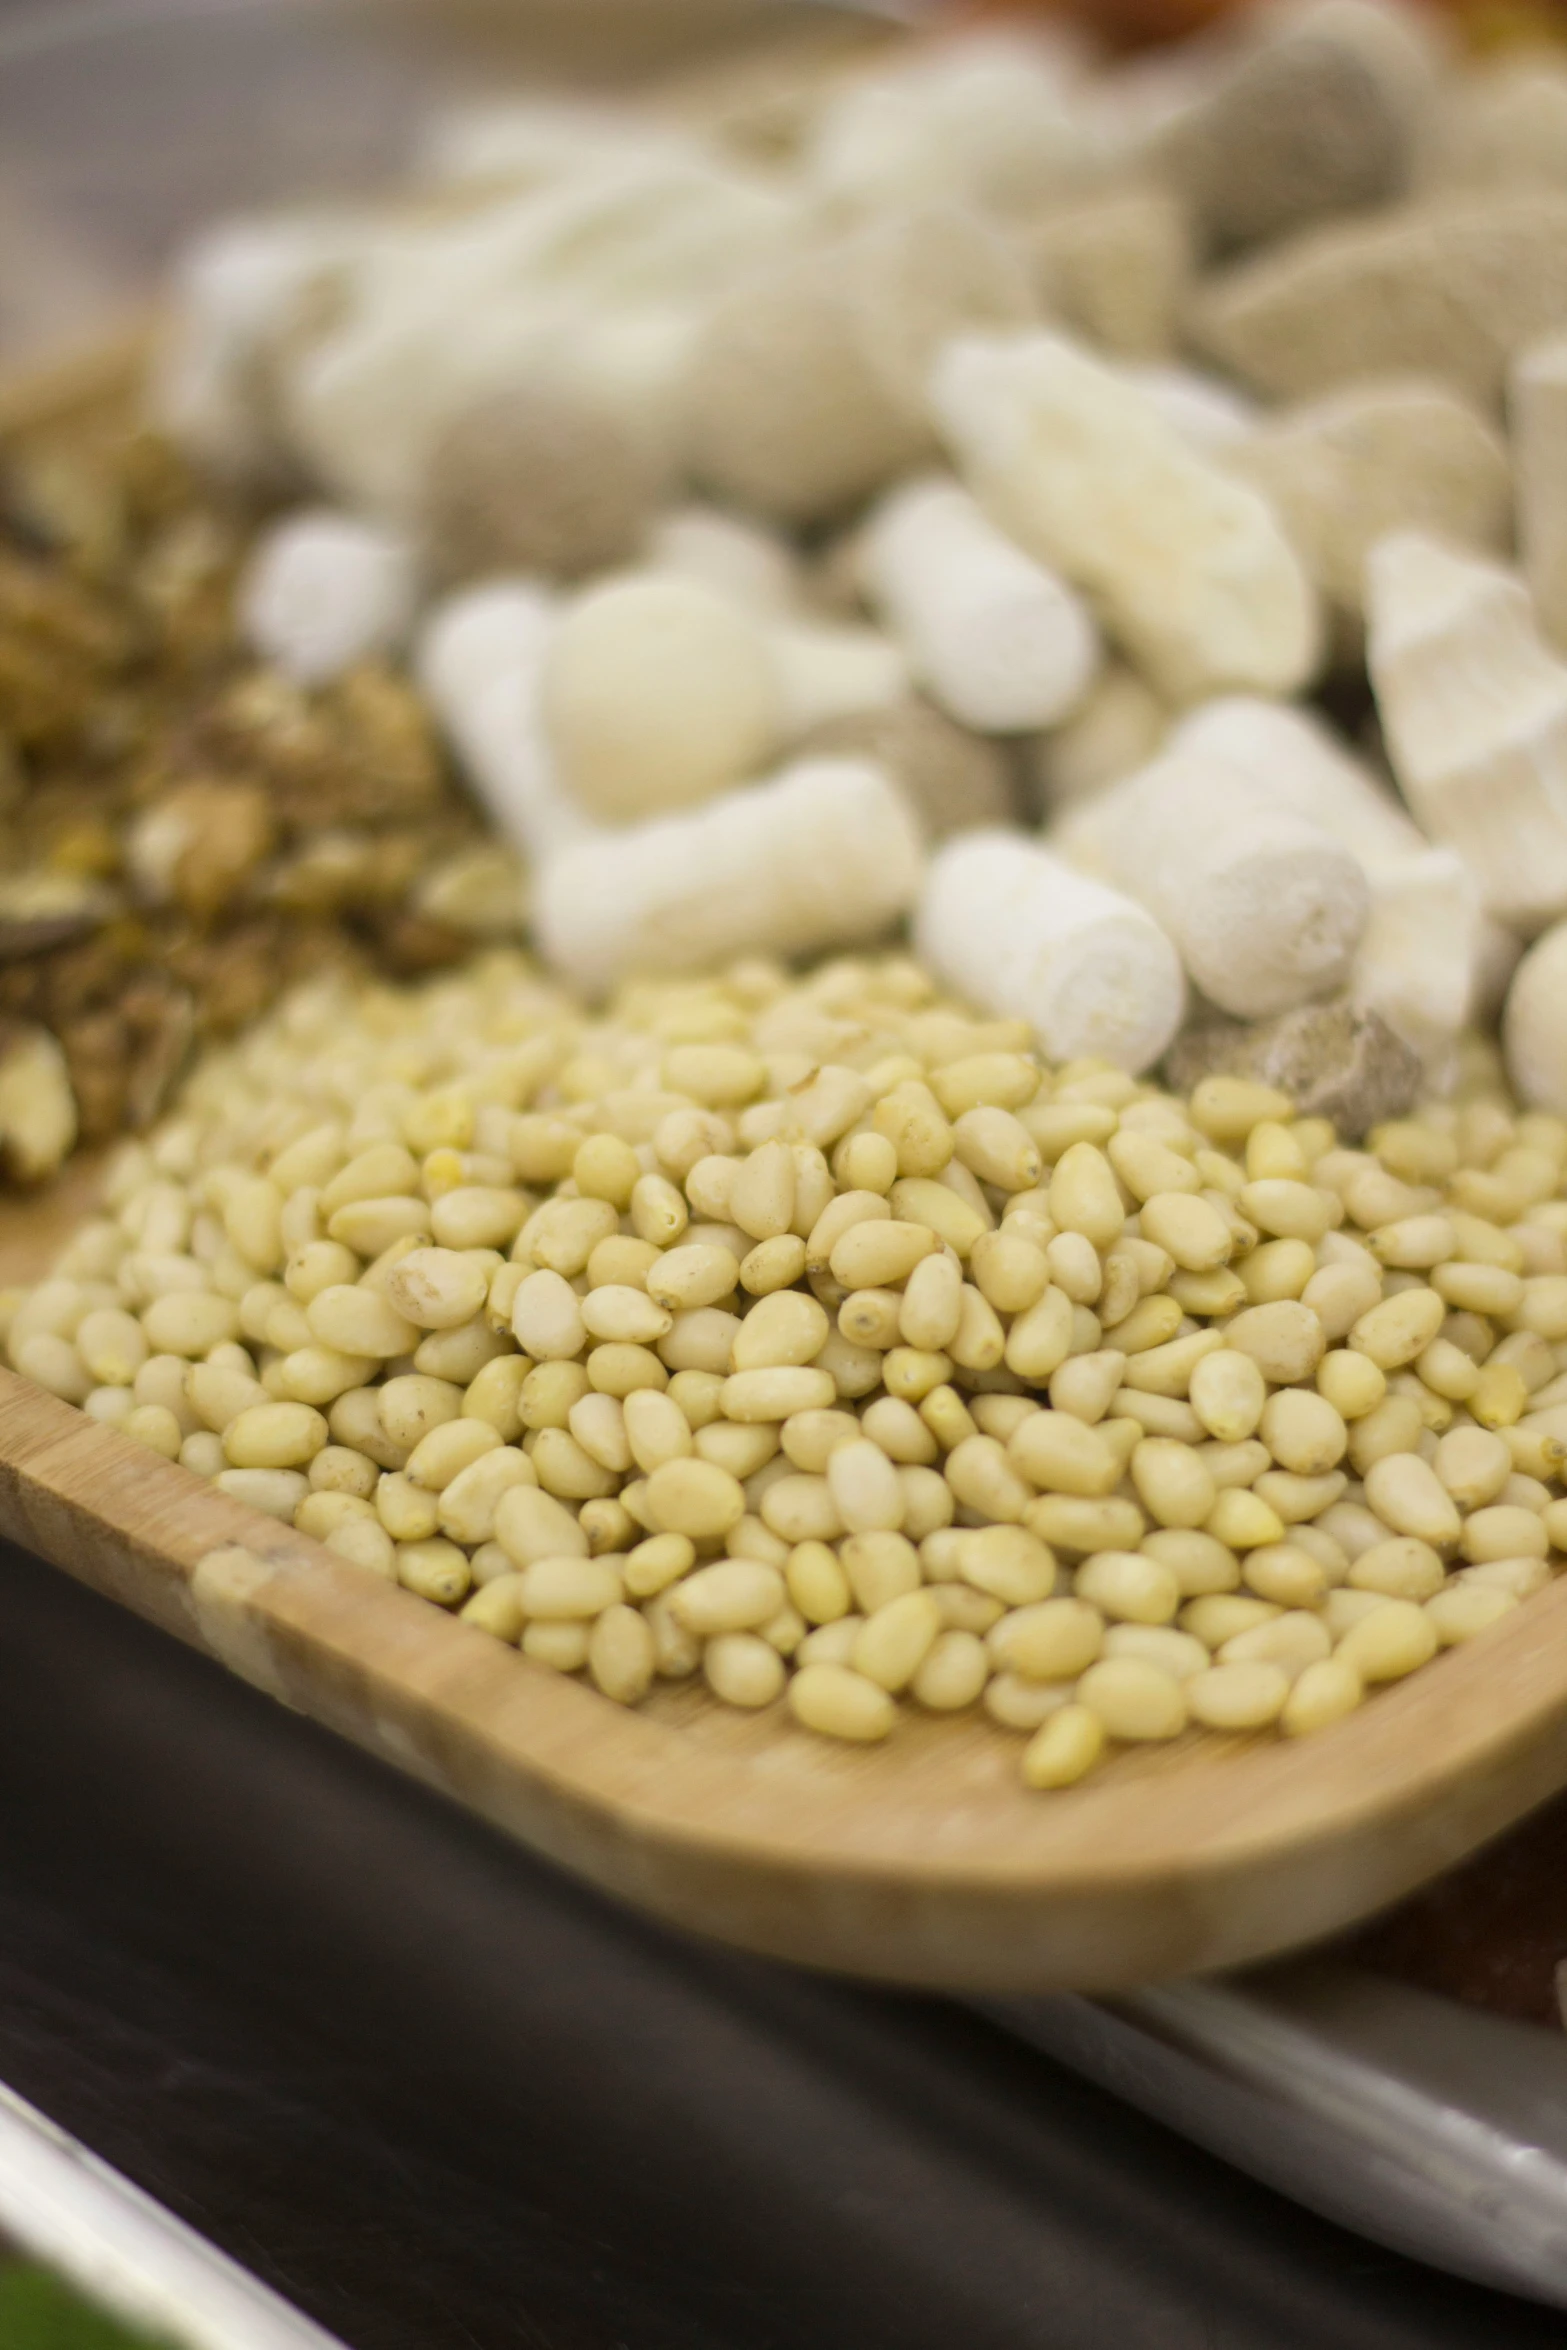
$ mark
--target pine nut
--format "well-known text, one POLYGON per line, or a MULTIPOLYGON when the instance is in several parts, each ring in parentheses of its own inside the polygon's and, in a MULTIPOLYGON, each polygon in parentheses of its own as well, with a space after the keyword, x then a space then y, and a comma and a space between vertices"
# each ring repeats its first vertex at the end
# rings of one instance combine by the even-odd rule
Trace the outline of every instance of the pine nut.
POLYGON ((755 1559, 731 1559, 698 1569, 670 1589, 670 1605, 677 1621, 696 1638, 708 1639, 722 1634, 756 1629, 770 1621, 785 1602, 785 1582, 778 1570, 755 1559))
POLYGON ((788 1685, 788 1701, 792 1712, 801 1725, 819 1734, 853 1743, 872 1743, 886 1737, 894 1727, 898 1710, 886 1690, 857 1672, 837 1664, 811 1663, 795 1673, 788 1685))
POLYGON ((1076 1570, 1076 1595, 1110 1619, 1157 1626, 1173 1622, 1181 1602, 1181 1592, 1174 1571, 1155 1558, 1141 1553, 1108 1551, 1092 1555, 1076 1570))
POLYGON ((299 1403, 271 1402, 249 1406, 230 1422, 223 1434, 223 1447, 229 1466, 242 1469, 291 1469, 305 1465, 327 1444, 328 1425, 320 1413, 299 1403))
POLYGON ((1515 1610, 1519 1603, 1514 1594, 1492 1587, 1459 1583, 1435 1594, 1425 1603, 1425 1611, 1443 1647, 1461 1645, 1489 1631, 1515 1610))
POLYGON ((988 1636, 989 1651, 998 1667, 1032 1681, 1056 1682, 1072 1679, 1096 1659, 1104 1643, 1105 1623, 1098 1609, 1080 1598, 1061 1598, 1016 1607, 998 1622, 988 1636))
POLYGON ((1399 1536, 1375 1545, 1360 1554, 1350 1568, 1348 1580, 1352 1588, 1388 1597, 1420 1601, 1428 1599, 1442 1588, 1446 1574, 1438 1553, 1427 1543, 1408 1536, 1399 1536))
POLYGON ((943 1630, 941 1612, 934 1594, 923 1589, 902 1594, 868 1616, 856 1635, 850 1659, 853 1669, 894 1696, 908 1686, 943 1630))
POLYGON ((1280 1718, 1280 1726, 1286 1736, 1297 1737, 1314 1734, 1353 1712, 1363 1700, 1363 1680, 1351 1661, 1341 1654, 1307 1665, 1292 1684, 1280 1718))
POLYGON ((1462 1526, 1457 1508, 1431 1467, 1415 1453, 1396 1453, 1373 1462, 1364 1475, 1368 1506, 1397 1533, 1414 1536, 1439 1548, 1456 1543, 1462 1526))
POLYGON ((969 1585, 1014 1609, 1046 1600, 1055 1588, 1056 1562, 1048 1547, 1018 1525, 995 1525, 964 1534, 958 1553, 961 1576, 969 1585))
POLYGON ((750 1631, 723 1635, 708 1642, 702 1658, 702 1670, 715 1695, 726 1703, 745 1710, 756 1710, 773 1702, 783 1691, 786 1676, 783 1661, 769 1644, 750 1631))
POLYGON ((1131 1475, 1140 1500, 1157 1525, 1193 1528, 1203 1525, 1217 1502, 1215 1483, 1198 1453, 1188 1446, 1169 1439, 1149 1438, 1136 1447, 1131 1460, 1131 1475))
POLYGON ((1158 1668, 1136 1658, 1106 1658, 1087 1669, 1077 1686, 1079 1704, 1096 1716, 1108 1736, 1128 1743, 1159 1742, 1178 1736, 1187 1725, 1188 1709, 1181 1685, 1158 1668))
POLYGON ((817 1300, 789 1290, 760 1300, 745 1317, 735 1335, 732 1366, 736 1372, 791 1367, 811 1365, 828 1339, 830 1326, 827 1313, 817 1300))
POLYGON ((647 1480, 647 1505, 658 1531, 682 1533, 697 1541, 723 1535, 745 1514, 745 1496, 739 1481, 727 1471, 711 1463, 696 1459, 679 1459, 663 1463, 647 1480))
POLYGON ((1337 1659, 1351 1667, 1364 1683, 1400 1679, 1429 1661, 1439 1647, 1436 1626, 1422 1608, 1407 1599, 1389 1599, 1346 1632, 1335 1653, 1337 1659))

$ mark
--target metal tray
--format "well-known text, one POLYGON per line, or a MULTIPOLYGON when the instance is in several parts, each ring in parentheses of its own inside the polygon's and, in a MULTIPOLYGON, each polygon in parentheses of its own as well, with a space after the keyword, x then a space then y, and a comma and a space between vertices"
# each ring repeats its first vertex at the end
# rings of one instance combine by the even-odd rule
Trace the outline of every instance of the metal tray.
POLYGON ((1567 2308, 1567 2037, 1488 2014, 1325 1958, 1220 1982, 1179 1984, 1111 2003, 1075 1999, 986 2003, 982 2011, 1047 2053, 1307 2207, 1375 2241, 1460 2276, 1567 2308))

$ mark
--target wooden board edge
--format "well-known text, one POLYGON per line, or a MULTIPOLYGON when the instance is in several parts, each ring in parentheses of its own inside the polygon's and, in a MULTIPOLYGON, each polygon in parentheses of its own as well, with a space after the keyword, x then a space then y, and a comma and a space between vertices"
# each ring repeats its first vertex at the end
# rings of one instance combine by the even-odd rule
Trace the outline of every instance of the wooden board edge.
MULTIPOLYGON (((1260 1747, 1212 1768, 1042 1800, 1037 1848, 1010 1857, 985 1845, 923 1865, 909 1851, 879 1853, 840 1818, 801 1821, 796 1797, 653 1719, 620 1710, 226 1497, 8 1372, 0 1372, 0 1531, 197 1646, 262 1688, 471 1807, 551 1860, 674 1922, 778 1957, 932 1987, 969 1990, 1111 1989, 1260 1958, 1353 1924, 1468 1852, 1562 1783, 1567 1690, 1474 1732, 1476 1650, 1445 1660, 1448 1756, 1436 1777, 1367 1766, 1406 1749, 1411 1682, 1308 1748, 1260 1747), (1321 1769, 1331 1796, 1312 1821, 1300 1795, 1321 1769), (1221 1817, 1193 1818, 1217 1786, 1227 1797, 1221 1817), (1050 1866, 1050 1821, 1075 1827, 1050 1866)), ((1567 1647, 1567 1584, 1532 1605, 1554 1607, 1556 1648, 1567 1647)))

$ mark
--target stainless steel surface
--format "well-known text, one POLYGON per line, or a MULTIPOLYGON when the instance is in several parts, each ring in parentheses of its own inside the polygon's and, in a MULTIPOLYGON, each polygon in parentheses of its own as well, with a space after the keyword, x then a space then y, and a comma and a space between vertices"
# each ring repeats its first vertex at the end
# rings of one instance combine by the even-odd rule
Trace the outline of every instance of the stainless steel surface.
POLYGON ((180 2350, 342 2350, 342 2346, 12 2092, 0 2086, 0 2231, 9 2243, 47 2264, 98 2306, 180 2350))
POLYGON ((1076 2000, 989 2003, 984 2011, 1030 2042, 1250 2173, 1346 2227, 1450 2272, 1567 2308, 1567 2037, 1479 2012, 1352 1968, 1318 1960, 1269 1970, 1250 1978, 1166 1987, 1112 2005, 1076 2000))
POLYGON ((922 0, 78 0, 57 0, 0 17, 0 365, 81 342, 148 298, 182 239, 221 213, 370 189, 398 173, 432 109, 531 81, 611 85, 702 60, 768 33, 830 15, 917 15, 922 0))

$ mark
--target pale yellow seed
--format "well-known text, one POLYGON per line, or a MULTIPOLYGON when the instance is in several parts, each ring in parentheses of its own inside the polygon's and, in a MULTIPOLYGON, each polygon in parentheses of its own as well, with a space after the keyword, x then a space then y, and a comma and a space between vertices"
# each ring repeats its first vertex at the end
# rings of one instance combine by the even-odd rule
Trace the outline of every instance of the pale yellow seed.
POLYGON ((647 1480, 647 1506, 656 1531, 684 1533, 694 1540, 721 1537, 745 1514, 745 1494, 736 1477, 710 1462, 692 1458, 665 1462, 647 1480))
POLYGON ((459 1471, 440 1489, 438 1520, 442 1534, 471 1548, 488 1542, 493 1538, 496 1512, 504 1495, 515 1487, 536 1484, 536 1471, 527 1455, 515 1447, 502 1445, 486 1452, 459 1471))
POLYGON ((1344 1348, 1325 1354, 1317 1369, 1316 1382, 1318 1392, 1338 1413, 1344 1421, 1358 1420, 1374 1410, 1385 1398, 1387 1390, 1386 1375, 1366 1356, 1344 1348))
POLYGON ((773 1702, 782 1692, 785 1680, 785 1665, 775 1649, 753 1632, 739 1632, 720 1636, 708 1642, 702 1657, 702 1669, 711 1689, 726 1704, 754 1711, 773 1702))
POLYGON ((1238 1488, 1229 1488, 1219 1492, 1206 1523, 1206 1531, 1229 1548, 1242 1551, 1280 1543, 1285 1539, 1285 1525, 1279 1514, 1255 1493, 1238 1488))
POLYGON ((608 1284, 591 1290, 578 1306, 582 1324, 589 1338, 599 1342, 651 1346, 668 1334, 674 1324, 671 1312, 643 1291, 624 1284, 608 1284))
POLYGON ((1294 1544, 1264 1546, 1249 1553, 1244 1561, 1244 1581, 1259 1597, 1289 1609, 1315 1606, 1323 1598, 1328 1582, 1320 1563, 1310 1552, 1294 1544))
POLYGON ((1311 1735, 1346 1717, 1362 1703, 1363 1683, 1352 1662, 1340 1654, 1307 1665, 1293 1683, 1280 1717, 1280 1727, 1285 1735, 1293 1737, 1311 1735))
POLYGON ((296 1510, 308 1491, 306 1478, 295 1469, 230 1468, 221 1471, 213 1481, 217 1489, 232 1499, 286 1524, 291 1524, 296 1510))
POLYGON ((1278 1619, 1282 1612, 1277 1606, 1231 1589, 1200 1594, 1184 1602, 1177 1619, 1180 1628, 1189 1631, 1212 1650, 1218 1650, 1230 1640, 1278 1619))
POLYGON ((801 1279, 805 1272, 806 1244, 799 1235, 788 1233, 760 1242, 740 1261, 741 1286, 751 1295, 760 1298, 786 1290, 801 1279))
POLYGON ((941 1611, 934 1593, 923 1589, 901 1594, 868 1617, 856 1635, 850 1659, 852 1668, 893 1695, 906 1688, 934 1645, 944 1626, 941 1611))
POLYGON ((172 1462, 178 1458, 184 1438, 178 1419, 168 1408, 155 1404, 138 1404, 120 1422, 121 1433, 172 1462))
POLYGON ((1039 1490, 1095 1498, 1112 1493, 1122 1474, 1119 1456, 1098 1429, 1064 1411, 1040 1410, 1023 1419, 1007 1440, 1008 1461, 1039 1490))
POLYGON ((946 1458, 946 1480, 959 1501, 991 1520, 1012 1523, 1021 1520, 1032 1499, 1031 1489, 1015 1471, 1003 1446, 994 1438, 978 1434, 963 1439, 946 1458))
POLYGON ((449 1608, 458 1606, 471 1589, 472 1579, 468 1558, 459 1546, 441 1537, 398 1543, 396 1550, 396 1576, 403 1586, 436 1605, 449 1608))
POLYGON ((1374 1462, 1365 1473, 1366 1500, 1375 1514, 1398 1534, 1410 1535, 1439 1548, 1458 1541, 1461 1524, 1458 1508, 1430 1466, 1416 1453, 1395 1453, 1374 1462))
POLYGON ((483 1266, 473 1258, 449 1248, 416 1248, 399 1261, 388 1278, 384 1293, 393 1309, 422 1330, 446 1330, 471 1320, 485 1306, 490 1285, 483 1266))
POLYGON ((830 1336, 828 1313, 817 1300, 792 1290, 763 1298, 745 1315, 733 1343, 733 1368, 736 1372, 811 1365, 830 1336))
POLYGON ((501 1496, 494 1513, 494 1538, 519 1568, 525 1568, 538 1559, 587 1554, 588 1542, 574 1513, 556 1498, 539 1488, 520 1484, 501 1496))
POLYGON ((959 1572, 968 1584, 1012 1609, 1046 1600, 1055 1588, 1056 1564, 1050 1548, 1020 1526, 1003 1523, 964 1533, 958 1552, 959 1572))
POLYGON ((1380 1682, 1401 1678, 1428 1662, 1438 1649, 1438 1634, 1434 1623, 1421 1607, 1408 1600, 1394 1598, 1385 1601, 1346 1633, 1335 1652, 1338 1659, 1353 1668, 1364 1682, 1380 1682))
POLYGON ((1274 1612, 1268 1620, 1237 1632, 1218 1644, 1218 1661, 1225 1663, 1266 1663, 1278 1666, 1292 1681, 1298 1674, 1329 1655, 1333 1641, 1321 1614, 1306 1610, 1274 1612))
POLYGON ((1348 1581, 1352 1588, 1386 1597, 1422 1601, 1440 1591, 1445 1580, 1445 1571, 1439 1555, 1428 1543, 1405 1534, 1377 1544, 1362 1552, 1350 1567, 1348 1581))
POLYGON ((521 1569, 521 1596, 527 1618, 545 1621, 573 1621, 591 1619, 622 1600, 622 1584, 617 1561, 611 1558, 594 1559, 571 1554, 537 1557, 521 1569))
POLYGON ((1089 1142, 1075 1142, 1063 1151, 1053 1171, 1048 1188, 1049 1213, 1060 1230, 1080 1232, 1098 1248, 1106 1248, 1121 1235, 1127 1213, 1113 1168, 1103 1152, 1089 1142))
POLYGON ((653 1388, 640 1388, 626 1395, 622 1404, 623 1425, 633 1462, 646 1475, 668 1461, 686 1457, 692 1452, 692 1431, 684 1413, 668 1394, 653 1388))
POLYGON ((1106 1725, 1100 1714, 1084 1703, 1063 1705, 1034 1732, 1020 1765, 1025 1785, 1041 1791, 1067 1787, 1079 1781, 1094 1767, 1103 1752, 1106 1725))
POLYGON ((1141 1501, 1157 1525, 1194 1528, 1205 1524, 1218 1498, 1213 1479, 1199 1454, 1188 1445, 1155 1436, 1138 1444, 1131 1458, 1131 1478, 1141 1501))
POLYGON ((516 1646, 521 1638, 525 1620, 521 1591, 521 1578, 513 1573, 494 1578, 472 1593, 459 1610, 459 1620, 509 1645, 516 1646))
POLYGON ((1520 1600, 1531 1597, 1551 1580, 1548 1563, 1534 1555, 1522 1558, 1490 1562, 1461 1569, 1459 1579, 1464 1586, 1477 1585, 1508 1591, 1520 1600))
MULTIPOLYGON (((739 1277, 739 1263, 732 1250, 705 1242, 689 1242, 670 1248, 647 1276, 647 1296, 673 1313, 680 1314, 698 1308, 717 1305, 733 1293, 739 1277)), ((528 1345, 519 1329, 519 1344, 528 1345)))
POLYGON ((625 1590, 635 1599, 648 1599, 664 1592, 690 1572, 695 1562, 695 1548, 689 1538, 682 1535, 664 1534, 650 1537, 634 1545, 626 1555, 622 1571, 625 1590))
POLYGON ((214 1346, 238 1335, 238 1309, 232 1300, 209 1291, 175 1291, 154 1298, 143 1311, 141 1323, 147 1344, 156 1353, 192 1358, 204 1355, 214 1346))
POLYGON ((886 1737, 894 1727, 898 1709, 884 1687, 840 1664, 811 1662, 796 1672, 787 1686, 789 1708, 801 1725, 821 1735, 855 1743, 872 1743, 886 1737))
POLYGON ((904 1343, 920 1350, 937 1351, 948 1348, 957 1337, 963 1318, 964 1281, 957 1261, 944 1253, 932 1254, 916 1264, 908 1278, 898 1311, 898 1331, 904 1343))
POLYGON ((411 1452, 403 1470, 411 1484, 432 1492, 440 1492, 460 1474, 486 1454, 500 1447, 500 1436, 489 1422, 458 1417, 428 1432, 411 1452))
POLYGON ((1261 1417, 1260 1434, 1276 1462, 1283 1468, 1300 1476, 1317 1477, 1336 1467, 1347 1449, 1348 1433, 1342 1416, 1321 1394, 1305 1389, 1284 1389, 1270 1398, 1261 1417))
POLYGON ((697 1569, 670 1589, 670 1605, 677 1620, 695 1637, 706 1639, 725 1633, 756 1629, 769 1622, 784 1604, 786 1595, 784 1578, 775 1567, 753 1559, 728 1559, 697 1569))
POLYGON ((1045 1494, 1030 1504, 1025 1514, 1028 1529, 1046 1544, 1071 1552, 1086 1553, 1135 1547, 1147 1530, 1147 1522, 1139 1505, 1118 1495, 1103 1499, 1086 1499, 1070 1495, 1045 1494))
POLYGON ((149 1344, 143 1328, 133 1315, 117 1307, 104 1307, 85 1314, 75 1332, 75 1348, 91 1378, 102 1385, 128 1387, 148 1357, 149 1344))
POLYGON ((1145 1536, 1142 1546, 1145 1554, 1158 1560, 1175 1574, 1183 1599, 1235 1591, 1241 1579, 1240 1563, 1233 1552, 1206 1532, 1188 1529, 1159 1529, 1145 1536))
POLYGON ((808 1624, 819 1626, 834 1623, 850 1613, 853 1603, 848 1579, 835 1553, 822 1541, 806 1541, 790 1549, 784 1574, 789 1598, 808 1624))
POLYGON ((1515 1611, 1519 1603, 1513 1594, 1494 1587, 1461 1583, 1437 1593, 1425 1603, 1425 1610, 1443 1647, 1460 1645, 1485 1633, 1515 1611))
POLYGON ((384 1295, 368 1287, 343 1284, 326 1287, 311 1302, 305 1313, 310 1333, 321 1344, 347 1354, 381 1359, 406 1354, 418 1344, 418 1331, 384 1295))
POLYGON ((916 1265, 936 1247, 935 1235, 922 1223, 889 1220, 854 1224, 834 1245, 828 1262, 834 1278, 851 1290, 895 1285, 907 1279, 916 1265))
POLYGON ((1215 1731, 1238 1733, 1262 1729, 1278 1719, 1289 1700, 1291 1685, 1283 1670, 1266 1663, 1225 1663, 1196 1674, 1184 1684, 1186 1700, 1194 1720, 1215 1731))
POLYGON ((1465 1522, 1459 1544, 1463 1557, 1473 1564, 1484 1564, 1494 1560, 1527 1556, 1545 1557, 1551 1547, 1545 1520, 1534 1510, 1519 1506, 1499 1505, 1477 1510, 1465 1522))
POLYGON ((1298 1383, 1313 1376, 1325 1350, 1326 1336, 1317 1315, 1301 1302, 1287 1300, 1255 1306, 1237 1315, 1224 1334, 1226 1345, 1248 1356, 1269 1381, 1281 1385, 1298 1383))
POLYGON ((746 1424, 782 1422, 799 1413, 831 1406, 838 1390, 830 1372, 820 1368, 778 1367, 737 1372, 724 1381, 721 1406, 729 1419, 746 1424))
MULTIPOLYGON (((520 1643, 523 1654, 531 1661, 562 1673, 575 1673, 586 1665, 592 1627, 588 1620, 529 1621, 525 1626, 520 1643)), ((694 1659, 690 1669, 695 1670, 694 1659)))
MULTIPOLYGON (((971 1631, 955 1627, 943 1629, 914 1674, 908 1693, 928 1711, 947 1713, 962 1711, 979 1700, 989 1676, 990 1661, 983 1641, 971 1631)), ((938 1604, 945 1625, 946 1610, 938 1595, 938 1604)))
POLYGON ((1097 1658, 1104 1643, 1105 1623, 1100 1611, 1083 1599, 1067 1597, 1014 1608, 999 1621, 988 1635, 989 1650, 999 1668, 1033 1681, 1055 1682, 1074 1678, 1097 1658))
POLYGON ((1361 1315, 1349 1333, 1351 1349, 1365 1354, 1381 1369, 1389 1372, 1415 1360, 1439 1333, 1447 1309, 1443 1299, 1434 1288, 1414 1288, 1397 1292, 1361 1315))
POLYGON ((1514 1365, 1503 1362, 1484 1365, 1468 1403, 1472 1416, 1481 1426, 1491 1429, 1510 1428, 1519 1420, 1528 1406, 1529 1392, 1523 1377, 1514 1365))
POLYGON ((1046 1383, 1072 1353, 1075 1334, 1072 1303, 1062 1290, 1051 1287, 1030 1307, 1016 1317, 1006 1335, 1004 1355, 1006 1366, 1018 1377, 1036 1386, 1046 1383))
POLYGON ((364 1519, 353 1519, 339 1524, 323 1537, 326 1546, 348 1562, 388 1580, 397 1580, 396 1547, 392 1538, 378 1522, 364 1519))
POLYGON ((1188 1708, 1181 1684, 1168 1674, 1139 1658, 1105 1658, 1089 1667, 1076 1686, 1079 1703, 1094 1714, 1110 1737, 1133 1743, 1164 1741, 1179 1735, 1188 1723, 1188 1708))
POLYGON ((1077 1570, 1074 1583, 1077 1596, 1112 1620, 1160 1626, 1172 1622, 1182 1601, 1180 1589, 1175 1573, 1155 1557, 1133 1551, 1106 1551, 1089 1556, 1077 1570))
POLYGON ((321 1413, 301 1403, 270 1402, 250 1406, 229 1423, 223 1434, 223 1451, 231 1467, 264 1469, 296 1468, 309 1463, 328 1441, 328 1425, 321 1413))
POLYGON ((1037 1302, 1050 1284, 1049 1264, 1045 1250, 1014 1228, 980 1234, 970 1254, 970 1266, 975 1284, 995 1310, 1008 1315, 1022 1313, 1037 1302))

